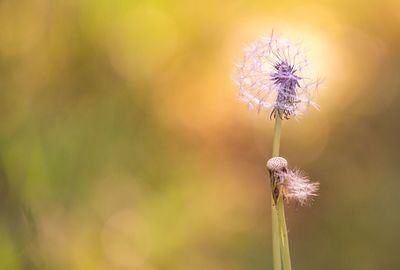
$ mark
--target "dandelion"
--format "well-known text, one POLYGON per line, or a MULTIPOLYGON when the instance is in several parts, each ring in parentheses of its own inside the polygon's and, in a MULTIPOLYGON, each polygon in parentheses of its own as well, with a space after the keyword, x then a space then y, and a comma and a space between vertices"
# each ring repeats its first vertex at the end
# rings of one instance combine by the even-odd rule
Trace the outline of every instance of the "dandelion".
POLYGON ((284 210, 284 201, 294 200, 303 205, 316 195, 319 187, 319 183, 313 183, 300 170, 289 170, 286 159, 279 157, 280 139, 283 119, 288 119, 292 116, 296 117, 304 113, 310 106, 318 108, 314 99, 321 80, 315 78, 310 70, 310 65, 308 59, 302 50, 299 44, 294 44, 285 39, 279 37, 272 33, 271 35, 258 40, 245 49, 243 58, 236 70, 235 81, 238 86, 241 100, 247 103, 249 107, 269 112, 270 119, 275 118, 275 123, 272 148, 272 157, 267 164, 270 173, 271 183, 271 195, 273 268, 275 270, 291 270, 291 264, 287 229, 284 210))
POLYGON ((293 44, 287 40, 279 37, 272 33, 270 36, 261 38, 245 49, 243 59, 237 67, 235 78, 241 100, 248 104, 250 108, 256 108, 258 111, 265 110, 270 112, 270 117, 278 115, 281 118, 289 119, 290 116, 299 116, 310 106, 317 107, 317 104, 313 101, 320 82, 320 80, 314 78, 310 71, 309 62, 306 56, 303 52, 299 44, 293 44))

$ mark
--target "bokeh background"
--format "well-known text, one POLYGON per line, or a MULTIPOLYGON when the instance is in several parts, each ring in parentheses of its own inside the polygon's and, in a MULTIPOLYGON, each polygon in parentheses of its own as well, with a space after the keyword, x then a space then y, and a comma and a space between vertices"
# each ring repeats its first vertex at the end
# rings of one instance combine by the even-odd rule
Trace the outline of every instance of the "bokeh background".
POLYGON ((396 0, 249 1, 239 0, 206 1, 158 0, 0 0, 0 269, 137 270, 243 270, 272 269, 269 187, 265 163, 271 154, 272 124, 267 114, 258 114, 239 102, 237 90, 232 81, 234 66, 240 60, 243 47, 261 35, 274 31, 302 43, 317 71, 326 80, 318 96, 320 111, 312 110, 302 118, 285 122, 281 149, 291 166, 301 168, 321 184, 320 196, 308 207, 288 206, 287 215, 294 269, 400 269, 398 250, 400 238, 399 124, 400 112, 400 3, 396 0))

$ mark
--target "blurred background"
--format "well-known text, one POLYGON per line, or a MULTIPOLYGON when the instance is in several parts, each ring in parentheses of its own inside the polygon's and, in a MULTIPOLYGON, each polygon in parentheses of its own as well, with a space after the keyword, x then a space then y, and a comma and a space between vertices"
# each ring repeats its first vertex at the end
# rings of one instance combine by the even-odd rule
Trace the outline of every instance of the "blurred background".
POLYGON ((321 184, 320 196, 307 208, 292 204, 286 209, 294 269, 400 269, 398 246, 400 239, 399 123, 400 111, 400 3, 396 0, 249 1, 115 0, 0 0, 0 269, 137 270, 243 270, 272 269, 269 182, 265 164, 270 156, 273 124, 267 113, 258 114, 239 102, 238 91, 232 81, 234 66, 241 59, 243 46, 272 30, 304 45, 317 73, 326 79, 318 97, 320 111, 310 110, 304 117, 284 122, 281 151, 292 167, 300 167, 321 184))

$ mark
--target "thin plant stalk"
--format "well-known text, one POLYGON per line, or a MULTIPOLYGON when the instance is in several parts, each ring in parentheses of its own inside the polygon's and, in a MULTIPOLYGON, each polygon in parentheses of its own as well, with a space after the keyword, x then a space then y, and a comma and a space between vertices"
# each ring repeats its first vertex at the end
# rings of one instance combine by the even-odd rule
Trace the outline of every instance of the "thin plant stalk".
POLYGON ((278 157, 279 155, 280 145, 280 141, 282 126, 282 119, 277 115, 275 118, 275 122, 273 139, 272 156, 273 157, 278 157))
MULTIPOLYGON (((274 270, 281 270, 281 260, 283 265, 283 270, 291 270, 291 265, 289 245, 287 229, 285 218, 283 195, 279 194, 276 206, 273 197, 272 200, 272 224, 273 256, 273 260, 274 270)), ((282 126, 282 120, 279 115, 275 115, 275 125, 274 130, 273 141, 272 156, 275 157, 279 156, 280 141, 282 126)), ((274 190, 275 186, 271 188, 274 190)))
POLYGON ((278 217, 278 221, 280 233, 280 242, 282 261, 283 266, 283 270, 291 270, 291 263, 289 245, 287 229, 285 217, 285 215, 283 197, 281 194, 278 198, 277 207, 278 217))
POLYGON ((272 221, 272 235, 273 255, 273 269, 276 270, 281 270, 281 264, 280 243, 280 232, 277 209, 272 196, 271 195, 272 207, 271 205, 272 221))
MULTIPOLYGON (((277 207, 275 204, 273 196, 271 197, 272 231, 272 235, 273 257, 273 270, 281 270, 281 258, 280 237, 280 230, 278 214, 277 207)), ((275 123, 273 139, 272 156, 275 157, 279 156, 280 139, 281 131, 281 126, 282 122, 280 118, 277 116, 275 123)), ((271 190, 274 190, 274 187, 271 186, 271 190)))

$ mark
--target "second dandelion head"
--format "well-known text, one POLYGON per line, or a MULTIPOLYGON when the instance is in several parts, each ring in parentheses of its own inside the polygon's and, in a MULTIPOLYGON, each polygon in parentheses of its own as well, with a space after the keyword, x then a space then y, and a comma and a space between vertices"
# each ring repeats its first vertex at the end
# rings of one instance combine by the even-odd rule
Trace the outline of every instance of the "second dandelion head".
POLYGON ((302 171, 289 169, 287 160, 282 157, 273 157, 267 161, 267 166, 271 176, 271 182, 273 190, 273 197, 275 201, 279 198, 277 197, 281 195, 286 199, 291 199, 296 201, 303 205, 307 204, 308 201, 313 197, 317 196, 319 186, 319 182, 312 182, 302 171))

